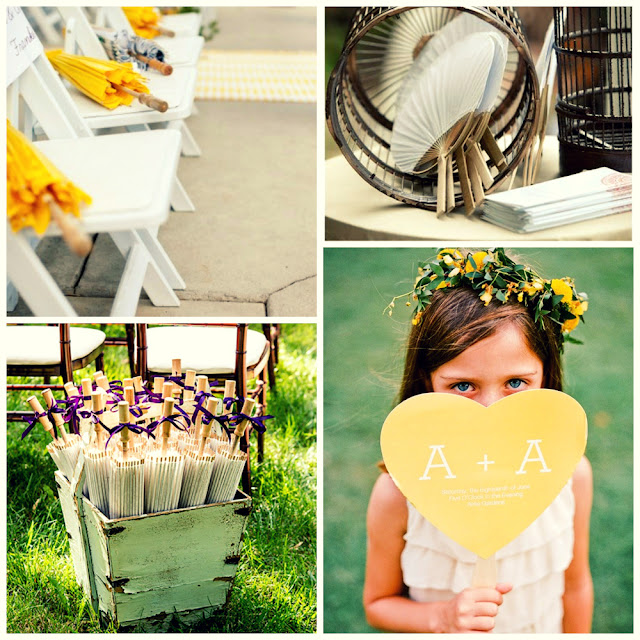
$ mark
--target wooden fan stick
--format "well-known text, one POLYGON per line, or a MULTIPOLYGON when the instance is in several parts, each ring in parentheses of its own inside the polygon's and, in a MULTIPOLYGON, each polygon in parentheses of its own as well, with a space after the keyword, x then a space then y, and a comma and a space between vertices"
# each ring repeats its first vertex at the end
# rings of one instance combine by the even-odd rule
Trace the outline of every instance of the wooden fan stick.
POLYGON ((497 582, 496 560, 495 555, 492 555, 488 558, 484 558, 478 557, 472 578, 472 588, 489 587, 494 588, 497 582))
POLYGON ((447 157, 447 177, 446 190, 447 204, 446 209, 447 213, 453 210, 456 206, 455 201, 454 179, 453 176, 453 158, 451 152, 447 157))
MULTIPOLYGON (((38 416, 38 420, 45 430, 51 437, 53 439, 54 443, 59 444, 59 440, 56 436, 53 426, 50 421, 46 415, 42 416, 38 416)), ((28 398, 27 401, 32 409, 36 414, 42 414, 44 411, 38 400, 35 395, 28 398)))
POLYGON ((455 153, 459 179, 461 189, 466 213, 469 216, 475 209, 475 202, 474 200, 469 177, 464 149, 460 146, 455 153))
POLYGON ((446 212, 446 185, 447 159, 445 153, 438 156, 437 173, 437 206, 436 210, 438 218, 446 212))
MULTIPOLYGON (((61 435, 62 440, 66 444, 68 444, 68 437, 64 427, 64 420, 59 413, 53 413, 54 422, 61 435)), ((52 393, 50 389, 45 389, 42 394, 45 401, 49 410, 55 405, 55 400, 52 393)))
POLYGON ((65 214, 55 199, 52 194, 46 194, 42 199, 49 209, 51 218, 59 228, 62 234, 63 239, 72 252, 81 257, 85 257, 90 253, 93 246, 93 242, 89 235, 79 227, 75 218, 72 214, 65 214))
POLYGON ((168 110, 168 103, 150 94, 142 93, 118 84, 111 82, 114 87, 138 99, 140 103, 144 104, 150 108, 163 113, 168 110))
POLYGON ((543 145, 545 137, 548 118, 548 98, 549 84, 544 86, 540 99, 540 103, 542 107, 537 133, 538 143, 537 153, 534 161, 529 184, 533 184, 535 180, 539 168, 543 150, 543 145))
MULTIPOLYGON (((246 418, 235 428, 230 447, 230 455, 233 456, 239 448, 240 441, 244 434, 249 422, 246 418)), ((254 400, 249 398, 244 401, 241 413, 250 416, 255 404, 254 400)))
POLYGON ((483 189, 489 189, 493 183, 493 178, 485 160, 484 159, 477 143, 478 142, 474 142, 467 151, 467 155, 473 163, 482 181, 483 189))
POLYGON ((476 166, 473 160, 473 156, 466 155, 467 163, 467 168, 473 193, 474 200, 477 206, 483 202, 485 195, 481 179, 476 166))
POLYGON ((480 144, 498 170, 501 171, 506 170, 508 166, 506 159, 495 138, 489 127, 487 126, 480 139, 480 144))

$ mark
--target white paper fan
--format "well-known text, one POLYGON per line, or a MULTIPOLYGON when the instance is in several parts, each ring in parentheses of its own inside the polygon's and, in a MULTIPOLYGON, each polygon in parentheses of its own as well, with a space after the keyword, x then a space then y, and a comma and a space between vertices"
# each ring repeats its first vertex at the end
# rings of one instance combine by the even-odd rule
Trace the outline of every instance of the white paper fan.
POLYGON ((398 167, 405 172, 420 170, 420 165, 447 154, 453 149, 454 137, 459 137, 464 122, 476 112, 485 95, 487 82, 494 59, 495 40, 482 33, 469 36, 449 46, 412 84, 411 90, 396 117, 391 135, 391 152, 398 167), (454 127, 460 130, 456 134, 454 127))
MULTIPOLYGON (((447 49, 471 35, 481 33, 487 33, 492 34, 496 37, 504 51, 505 65, 508 48, 508 38, 492 25, 468 12, 462 12, 452 20, 442 27, 433 37, 428 40, 416 57, 414 62, 406 76, 396 99, 396 111, 400 111, 403 103, 411 92, 411 88, 419 76, 444 53, 447 49)), ((504 73, 504 65, 501 72, 504 73)))

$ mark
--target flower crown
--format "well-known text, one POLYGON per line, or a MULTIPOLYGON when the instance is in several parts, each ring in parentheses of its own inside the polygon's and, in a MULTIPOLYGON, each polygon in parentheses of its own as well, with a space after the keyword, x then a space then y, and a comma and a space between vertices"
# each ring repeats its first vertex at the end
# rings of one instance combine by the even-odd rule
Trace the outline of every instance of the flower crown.
MULTIPOLYGON (((560 347, 564 341, 581 343, 568 335, 577 326, 588 306, 588 296, 584 293, 576 293, 573 280, 569 278, 546 280, 524 265, 515 262, 505 254, 503 248, 464 254, 457 249, 441 249, 435 261, 419 263, 419 273, 412 291, 395 297, 385 310, 390 316, 397 299, 410 296, 417 302, 412 322, 415 326, 420 323, 423 312, 430 303, 434 291, 438 289, 466 286, 477 292, 486 307, 494 298, 506 304, 511 295, 533 312, 534 321, 543 329, 545 317, 560 326, 560 347)), ((407 300, 406 305, 411 307, 411 302, 407 300)))

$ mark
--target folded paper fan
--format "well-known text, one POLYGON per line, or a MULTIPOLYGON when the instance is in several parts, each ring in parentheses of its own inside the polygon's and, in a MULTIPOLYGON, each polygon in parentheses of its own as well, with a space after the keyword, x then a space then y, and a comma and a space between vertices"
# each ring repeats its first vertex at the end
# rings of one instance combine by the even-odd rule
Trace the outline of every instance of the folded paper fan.
POLYGON ((491 34, 499 40, 500 46, 504 49, 505 59, 508 48, 508 40, 500 31, 487 22, 467 12, 463 12, 443 26, 438 32, 428 39, 416 57, 414 62, 409 71, 406 75, 396 100, 396 108, 398 112, 411 91, 411 87, 425 70, 439 58, 448 49, 455 44, 464 40, 467 36, 480 33, 491 34))
POLYGON ((428 168, 430 162, 449 155, 464 138, 463 131, 470 125, 470 121, 483 99, 494 58, 495 41, 484 34, 474 34, 451 46, 427 68, 416 81, 395 119, 391 140, 391 152, 398 167, 404 172, 419 172, 428 168))

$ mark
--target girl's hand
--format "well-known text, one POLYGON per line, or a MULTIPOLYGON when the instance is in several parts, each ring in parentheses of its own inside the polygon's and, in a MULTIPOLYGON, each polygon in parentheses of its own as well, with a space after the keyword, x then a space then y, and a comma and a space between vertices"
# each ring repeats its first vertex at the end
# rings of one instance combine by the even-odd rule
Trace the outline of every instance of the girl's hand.
POLYGON ((495 617, 498 613, 499 607, 503 601, 503 595, 509 592, 512 588, 511 584, 502 583, 493 588, 487 587, 466 589, 447 602, 444 608, 444 615, 443 624, 445 633, 485 632, 489 632, 495 627, 495 617))

